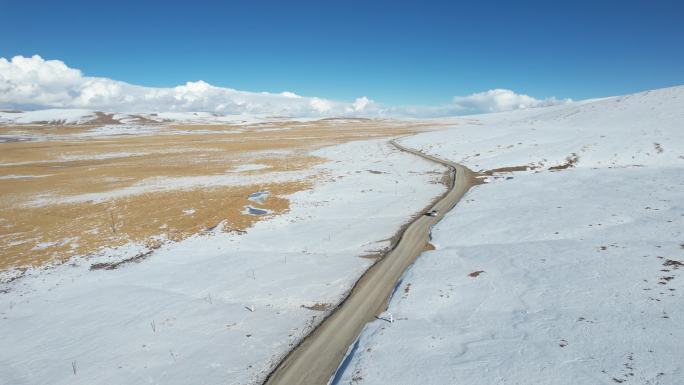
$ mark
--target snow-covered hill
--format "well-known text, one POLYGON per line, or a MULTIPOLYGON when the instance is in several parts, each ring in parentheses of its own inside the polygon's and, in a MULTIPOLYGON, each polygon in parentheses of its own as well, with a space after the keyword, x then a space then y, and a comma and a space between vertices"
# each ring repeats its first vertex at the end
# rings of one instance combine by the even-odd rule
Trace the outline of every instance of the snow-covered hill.
POLYGON ((432 232, 436 250, 424 253, 404 277, 388 307, 395 322, 376 321, 367 327, 334 380, 339 384, 617 384, 683 384, 684 375, 684 225, 684 86, 618 97, 531 110, 476 116, 454 121, 459 125, 451 130, 426 133, 404 140, 402 144, 482 170, 530 167, 528 171, 494 173, 487 184, 475 187, 432 232))
POLYGON ((189 124, 242 124, 269 121, 285 120, 285 118, 251 115, 233 115, 217 114, 206 112, 169 112, 147 113, 127 113, 107 112, 85 109, 66 109, 48 109, 28 111, 12 110, 0 110, 0 125, 90 125, 113 124, 151 124, 166 123, 189 124))

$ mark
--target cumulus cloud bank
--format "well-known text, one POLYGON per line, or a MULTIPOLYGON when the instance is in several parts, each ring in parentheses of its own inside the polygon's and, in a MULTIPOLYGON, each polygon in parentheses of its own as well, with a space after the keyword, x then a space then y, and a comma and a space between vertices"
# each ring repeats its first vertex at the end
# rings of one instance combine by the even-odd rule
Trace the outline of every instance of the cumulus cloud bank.
POLYGON ((455 97, 452 104, 442 106, 404 107, 390 107, 382 106, 364 96, 350 103, 315 97, 303 97, 292 92, 272 93, 258 93, 213 86, 201 80, 174 87, 162 88, 144 87, 106 78, 84 76, 80 70, 69 67, 60 60, 45 60, 37 55, 31 57, 15 56, 10 60, 0 57, 0 108, 80 108, 124 112, 206 111, 221 114, 236 114, 298 116, 393 116, 422 117, 460 115, 485 112, 492 112, 557 104, 556 98, 541 100, 525 95, 521 95, 509 90, 497 89, 462 97, 455 97))
POLYGON ((337 114, 343 115, 355 112, 361 112, 372 104, 367 98, 360 98, 352 104, 319 98, 303 97, 291 92, 275 93, 257 93, 213 86, 201 80, 170 88, 157 88, 138 86, 106 78, 83 76, 80 70, 70 68, 58 60, 45 60, 38 55, 31 57, 16 56, 9 60, 0 57, 0 105, 7 107, 21 107, 82 108, 112 111, 207 111, 225 114, 246 114, 299 116, 337 114))

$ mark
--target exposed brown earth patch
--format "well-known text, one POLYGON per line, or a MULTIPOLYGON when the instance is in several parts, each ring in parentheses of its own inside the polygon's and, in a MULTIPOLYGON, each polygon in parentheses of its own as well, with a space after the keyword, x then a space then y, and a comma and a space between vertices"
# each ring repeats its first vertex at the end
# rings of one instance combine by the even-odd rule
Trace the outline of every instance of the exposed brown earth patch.
POLYGON ((95 119, 92 120, 88 122, 89 124, 98 125, 118 124, 121 123, 113 118, 114 114, 110 114, 102 112, 96 112, 95 115, 96 115, 95 119))
POLYGON ((114 262, 108 262, 96 263, 90 266, 90 270, 113 270, 123 265, 132 263, 136 263, 140 262, 150 256, 154 251, 153 249, 143 252, 139 253, 133 257, 118 261, 114 262))
POLYGON ((514 166, 504 167, 483 171, 482 170, 481 174, 488 175, 492 175, 498 173, 502 173, 519 172, 524 171, 533 170, 535 167, 528 165, 523 165, 521 166, 514 166))
POLYGON ((468 183, 472 186, 480 185, 488 183, 487 182, 487 178, 489 175, 483 173, 477 172, 472 172, 472 173, 468 175, 468 183))
POLYGON ((469 273, 468 276, 471 277, 477 277, 481 274, 485 272, 483 271, 476 271, 469 273))
POLYGON ((661 154, 665 151, 660 143, 652 143, 654 144, 654 148, 658 154, 661 154))
POLYGON ((564 170, 573 167, 577 164, 579 160, 579 156, 575 153, 573 153, 567 157, 566 158, 566 162, 560 165, 553 166, 549 167, 548 171, 549 170, 554 171, 564 170))
POLYGON ((304 308, 315 311, 327 311, 333 308, 333 304, 327 303, 316 303, 312 305, 301 305, 302 308, 304 308))
POLYGON ((404 291, 404 293, 407 294, 409 294, 411 287, 411 283, 409 283, 405 286, 404 291))
POLYGON ((673 269, 677 269, 681 267, 684 267, 684 263, 676 260, 667 259, 663 264, 663 266, 665 266, 669 267, 673 269))

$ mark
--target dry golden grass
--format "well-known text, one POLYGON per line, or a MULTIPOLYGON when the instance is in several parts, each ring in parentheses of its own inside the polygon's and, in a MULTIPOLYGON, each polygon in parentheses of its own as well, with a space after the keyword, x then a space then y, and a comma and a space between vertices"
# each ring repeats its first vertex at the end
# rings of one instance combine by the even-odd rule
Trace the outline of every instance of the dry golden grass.
POLYGON ((172 240, 180 240, 226 221, 231 229, 245 230, 261 217, 243 214, 249 194, 267 189, 271 194, 264 204, 255 204, 278 214, 288 210, 287 195, 310 187, 317 177, 306 170, 325 160, 309 155, 312 150, 325 146, 360 139, 386 137, 416 132, 426 128, 419 124, 366 120, 321 120, 314 122, 287 122, 248 126, 209 125, 183 125, 155 126, 158 130, 152 134, 102 137, 83 137, 94 126, 24 126, 0 127, 0 137, 14 137, 22 133, 42 140, 0 142, 0 271, 63 261, 75 255, 88 256, 104 247, 121 245, 133 241, 153 244, 160 237, 172 240), (177 178, 218 177, 232 175, 236 183, 194 185, 177 178), (240 172, 238 167, 247 164, 262 165, 262 169, 240 172), (273 176, 293 172, 300 174, 279 180, 273 176), (92 202, 87 197, 100 196, 92 202))

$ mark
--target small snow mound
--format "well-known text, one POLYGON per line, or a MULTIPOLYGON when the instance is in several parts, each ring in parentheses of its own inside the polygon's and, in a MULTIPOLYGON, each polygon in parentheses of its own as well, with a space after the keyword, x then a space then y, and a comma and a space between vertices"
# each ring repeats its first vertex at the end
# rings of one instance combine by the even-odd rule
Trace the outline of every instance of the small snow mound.
POLYGON ((251 206, 247 205, 249 206, 245 206, 245 210, 243 210, 243 214, 252 215, 265 215, 271 213, 271 211, 270 210, 258 208, 251 206))
POLYGON ((261 192, 256 192, 251 194, 248 196, 248 200, 259 203, 264 203, 270 194, 270 192, 266 191, 259 191, 261 192))

